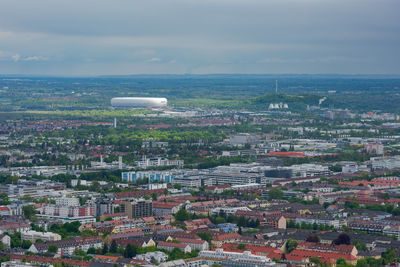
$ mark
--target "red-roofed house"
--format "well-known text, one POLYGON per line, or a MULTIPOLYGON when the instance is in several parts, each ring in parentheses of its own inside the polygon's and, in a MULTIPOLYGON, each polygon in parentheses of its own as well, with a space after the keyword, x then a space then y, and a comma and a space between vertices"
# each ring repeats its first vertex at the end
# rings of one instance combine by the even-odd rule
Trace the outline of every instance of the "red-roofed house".
POLYGON ((340 253, 325 252, 308 250, 296 249, 290 253, 285 255, 286 259, 290 261, 306 261, 310 258, 318 258, 324 263, 332 264, 334 265, 339 258, 341 258, 345 259, 348 263, 352 264, 356 264, 357 260, 357 257, 348 254, 340 253))
POLYGON ((353 245, 347 245, 343 244, 339 245, 325 244, 310 242, 299 242, 296 248, 296 249, 300 249, 325 252, 342 253, 357 256, 358 252, 355 246, 353 245))
POLYGON ((1 206, 0 209, 0 216, 6 216, 11 215, 10 213, 10 209, 6 206, 1 206))
POLYGON ((110 256, 100 255, 96 255, 94 258, 94 260, 105 263, 116 263, 118 259, 118 257, 110 256))
POLYGON ((157 223, 154 217, 152 216, 150 217, 144 217, 142 218, 143 222, 147 225, 155 225, 157 223))
POLYGON ((154 213, 156 216, 165 215, 174 214, 179 210, 182 205, 182 203, 174 202, 153 201, 153 209, 154 213))
POLYGON ((11 260, 16 260, 20 261, 25 260, 30 262, 39 264, 42 263, 63 263, 72 266, 89 266, 91 263, 87 261, 82 261, 67 259, 56 258, 50 257, 43 257, 39 256, 27 255, 11 254, 10 257, 11 260))
POLYGON ((0 231, 12 233, 19 232, 27 231, 31 229, 31 227, 30 223, 20 222, 14 222, 4 221, 0 221, 0 231))
POLYGON ((237 211, 236 212, 236 216, 241 216, 255 220, 259 220, 260 221, 260 225, 267 225, 269 228, 286 229, 286 219, 282 214, 280 211, 267 212, 255 211, 251 211, 239 210, 237 211))
POLYGON ((209 227, 207 226, 212 224, 210 220, 207 218, 203 219, 199 219, 188 221, 184 221, 186 228, 190 231, 198 229, 205 229, 209 227))
POLYGON ((114 196, 118 199, 128 199, 142 197, 146 195, 150 195, 154 193, 159 194, 164 194, 166 191, 166 189, 154 189, 152 190, 141 190, 124 192, 114 193, 114 196))
POLYGON ((354 245, 337 245, 325 244, 309 242, 299 242, 295 250, 288 254, 286 254, 286 259, 290 261, 305 261, 311 258, 319 258, 322 262, 334 265, 339 258, 344 258, 348 263, 355 264, 357 261, 357 256, 358 252, 354 245))
POLYGON ((241 237, 241 235, 237 233, 228 233, 224 234, 221 234, 214 237, 211 242, 215 247, 219 247, 223 245, 221 244, 228 243, 232 243, 238 241, 241 237))
POLYGON ((270 156, 277 157, 297 157, 302 158, 306 157, 305 153, 303 152, 282 152, 270 151, 268 155, 270 156))
POLYGON ((183 231, 181 232, 173 232, 168 235, 172 238, 186 238, 190 239, 201 240, 201 238, 197 235, 193 233, 187 233, 183 231))
POLYGON ((209 250, 209 245, 207 241, 203 240, 194 239, 184 238, 179 238, 179 237, 175 239, 181 243, 186 244, 190 246, 192 250, 196 250, 196 249, 201 251, 205 250, 209 250))
POLYGON ((147 244, 145 240, 141 240, 123 239, 115 239, 117 246, 125 248, 128 244, 135 245, 138 247, 147 247, 147 244))

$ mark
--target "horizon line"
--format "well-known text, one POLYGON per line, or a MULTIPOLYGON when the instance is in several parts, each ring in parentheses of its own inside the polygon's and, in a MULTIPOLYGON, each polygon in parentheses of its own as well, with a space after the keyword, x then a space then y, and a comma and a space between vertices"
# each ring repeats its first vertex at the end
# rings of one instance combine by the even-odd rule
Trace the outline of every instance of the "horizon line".
POLYGON ((285 76, 358 76, 362 77, 373 76, 377 77, 382 76, 398 76, 400 79, 400 73, 389 73, 385 74, 381 73, 369 73, 365 74, 361 73, 322 73, 146 73, 124 74, 106 74, 84 75, 72 75, 50 74, 11 74, 0 73, 0 78, 9 76, 18 77, 40 77, 63 78, 89 78, 122 77, 148 76, 273 76, 275 77, 280 75, 285 76))

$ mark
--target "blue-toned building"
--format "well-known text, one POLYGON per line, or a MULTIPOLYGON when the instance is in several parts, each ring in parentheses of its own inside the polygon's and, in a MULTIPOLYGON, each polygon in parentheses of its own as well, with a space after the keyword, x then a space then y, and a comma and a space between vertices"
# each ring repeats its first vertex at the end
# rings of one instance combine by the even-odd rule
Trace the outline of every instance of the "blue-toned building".
POLYGON ((123 182, 128 182, 135 183, 140 179, 149 179, 150 183, 172 183, 175 177, 175 175, 170 172, 147 172, 140 171, 136 172, 122 172, 121 177, 123 182))
POLYGON ((219 224, 216 226, 224 232, 227 233, 233 233, 238 231, 238 228, 236 224, 228 223, 221 223, 223 224, 219 224))

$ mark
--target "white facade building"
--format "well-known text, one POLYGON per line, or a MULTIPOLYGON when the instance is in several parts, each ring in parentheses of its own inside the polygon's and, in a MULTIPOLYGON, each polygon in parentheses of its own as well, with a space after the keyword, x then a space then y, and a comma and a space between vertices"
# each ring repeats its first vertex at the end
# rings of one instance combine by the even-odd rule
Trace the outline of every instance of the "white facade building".
POLYGON ((137 167, 145 169, 151 167, 171 166, 182 166, 184 165, 184 161, 182 160, 170 160, 159 157, 157 158, 144 158, 141 160, 136 162, 137 167))
POLYGON ((372 169, 389 169, 400 168, 400 156, 395 156, 387 158, 383 157, 379 157, 371 158, 371 165, 372 169))
POLYGON ((61 197, 63 198, 58 198, 54 201, 56 201, 56 205, 67 206, 80 206, 80 203, 78 198, 77 198, 61 197))
POLYGON ((265 256, 254 255, 249 251, 244 251, 243 253, 233 252, 226 252, 222 250, 224 249, 218 248, 214 251, 200 251, 198 256, 201 257, 214 259, 231 260, 235 261, 236 260, 241 260, 246 261, 257 262, 261 265, 266 266, 264 265, 273 266, 276 264, 272 260, 265 256))
POLYGON ((39 232, 31 230, 27 231, 21 232, 21 239, 24 240, 28 240, 34 243, 39 239, 46 242, 49 241, 56 241, 61 240, 61 236, 58 234, 50 232, 39 232))
POLYGON ((145 260, 149 262, 155 261, 158 263, 163 262, 168 260, 168 255, 163 252, 159 251, 154 251, 156 252, 148 252, 144 254, 140 254, 135 257, 137 259, 141 260, 145 260))

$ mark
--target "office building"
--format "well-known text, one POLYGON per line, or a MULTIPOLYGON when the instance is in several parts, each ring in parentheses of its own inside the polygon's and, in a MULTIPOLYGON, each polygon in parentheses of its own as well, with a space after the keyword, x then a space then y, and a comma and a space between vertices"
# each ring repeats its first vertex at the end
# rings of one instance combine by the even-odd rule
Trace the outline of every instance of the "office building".
POLYGON ((50 232, 39 232, 31 230, 27 231, 25 231, 21 232, 21 240, 27 240, 33 243, 34 243, 39 239, 45 242, 50 241, 56 241, 61 240, 61 236, 58 234, 50 232))

